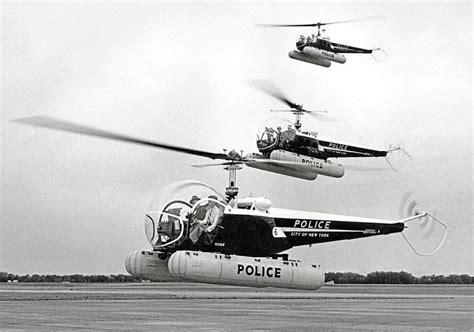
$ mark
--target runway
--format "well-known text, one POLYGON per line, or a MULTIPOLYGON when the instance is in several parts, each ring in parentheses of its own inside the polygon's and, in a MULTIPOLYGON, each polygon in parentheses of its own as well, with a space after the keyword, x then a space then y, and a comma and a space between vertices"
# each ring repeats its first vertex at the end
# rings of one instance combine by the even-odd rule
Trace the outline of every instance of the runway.
POLYGON ((355 330, 458 329, 468 330, 473 329, 474 287, 470 285, 405 285, 360 285, 328 286, 313 292, 264 288, 260 289, 185 283, 101 284, 31 284, 0 284, 0 329, 33 329, 52 330, 79 329, 122 330, 127 329, 190 330, 276 330, 345 329, 355 330))

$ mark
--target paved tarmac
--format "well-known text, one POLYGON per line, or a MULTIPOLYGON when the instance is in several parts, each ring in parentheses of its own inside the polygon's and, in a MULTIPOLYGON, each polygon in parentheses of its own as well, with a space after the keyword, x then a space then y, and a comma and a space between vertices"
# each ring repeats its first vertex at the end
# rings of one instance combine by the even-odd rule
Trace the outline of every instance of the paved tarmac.
POLYGON ((126 330, 315 330, 469 330, 473 330, 474 286, 468 285, 427 285, 423 286, 415 285, 398 286, 388 285, 363 285, 327 286, 317 291, 299 291, 271 288, 262 289, 185 283, 101 284, 46 284, 42 283, 34 284, 0 284, 0 329, 69 330, 77 329, 126 330))

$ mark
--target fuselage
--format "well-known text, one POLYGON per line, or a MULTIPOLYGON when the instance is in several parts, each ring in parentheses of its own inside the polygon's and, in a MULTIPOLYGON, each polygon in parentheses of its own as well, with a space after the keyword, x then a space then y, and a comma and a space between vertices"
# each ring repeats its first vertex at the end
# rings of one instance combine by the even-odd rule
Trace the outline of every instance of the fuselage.
POLYGON ((330 67, 332 62, 334 62, 342 64, 346 62, 346 57, 342 54, 346 53, 365 54, 369 54, 373 52, 373 50, 360 48, 332 42, 327 39, 313 35, 308 37, 300 36, 296 43, 296 50, 289 51, 289 57, 301 61, 310 63, 324 67, 330 67))
POLYGON ((373 50, 356 47, 338 43, 332 42, 327 39, 318 37, 314 35, 310 36, 300 36, 296 43, 296 47, 298 51, 303 51, 305 47, 310 47, 331 52, 336 53, 356 53, 369 54, 373 52, 373 50))
MULTIPOLYGON (((360 238, 378 235, 384 235, 403 231, 404 223, 384 220, 292 210, 273 208, 261 210, 246 207, 234 208, 227 206, 215 231, 211 233, 204 233, 196 242, 188 239, 171 250, 190 250, 256 257, 265 257, 277 254, 292 247, 327 242, 360 238)), ((185 235, 191 233, 191 226, 188 226, 185 235)))
POLYGON ((309 133, 299 132, 294 129, 288 129, 286 130, 273 133, 272 136, 268 135, 263 135, 257 142, 257 146, 260 152, 266 156, 270 156, 271 152, 275 150, 282 150, 296 153, 302 155, 325 160, 329 158, 356 157, 385 157, 388 151, 367 148, 326 140, 321 140, 309 133))

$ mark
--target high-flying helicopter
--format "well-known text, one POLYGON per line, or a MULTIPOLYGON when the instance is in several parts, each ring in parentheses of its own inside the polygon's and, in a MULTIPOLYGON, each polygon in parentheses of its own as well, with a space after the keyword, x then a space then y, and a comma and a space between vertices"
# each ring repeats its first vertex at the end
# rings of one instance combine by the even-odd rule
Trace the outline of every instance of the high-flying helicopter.
MULTIPOLYGON (((274 118, 269 119, 261 126, 257 135, 257 144, 260 154, 249 154, 248 157, 272 160, 299 163, 313 168, 314 172, 311 179, 315 179, 318 174, 333 177, 342 177, 344 173, 344 165, 329 160, 333 158, 352 158, 385 157, 392 170, 397 170, 394 164, 389 157, 392 153, 397 152, 409 158, 412 158, 400 145, 394 144, 386 150, 379 150, 318 138, 314 131, 302 131, 301 117, 305 114, 315 116, 322 121, 336 119, 327 117, 323 112, 317 112, 304 109, 302 105, 291 102, 271 81, 261 80, 248 81, 248 83, 267 94, 286 104, 291 109, 283 110, 272 110, 272 112, 287 112, 295 114, 295 120, 293 124, 286 119, 274 118)), ((247 166, 292 176, 303 178, 279 165, 274 166, 270 163, 254 163, 247 166)))
POLYGON ((446 238, 448 230, 446 225, 428 212, 417 210, 415 201, 408 204, 407 215, 396 221, 274 208, 268 199, 261 197, 237 197, 236 173, 244 159, 237 153, 221 154, 168 145, 135 138, 47 117, 33 117, 16 120, 21 123, 159 148, 216 159, 222 159, 229 173, 229 185, 226 189, 226 197, 204 183, 193 181, 183 181, 164 187, 159 195, 151 203, 145 219, 145 234, 153 249, 133 251, 126 259, 125 265, 128 272, 136 277, 154 280, 185 280, 195 282, 261 287, 274 287, 315 290, 324 284, 324 273, 320 265, 288 259, 288 255, 281 252, 294 247, 333 241, 346 240, 401 232, 414 251, 422 255, 432 255, 441 248, 446 238), (422 229, 429 223, 434 227, 439 224, 445 231, 440 243, 435 249, 427 253, 420 253, 404 234, 406 227, 418 220, 422 229))
MULTIPOLYGON (((285 27, 317 27, 317 34, 308 36, 300 35, 300 36, 296 43, 296 50, 289 51, 289 57, 293 59, 302 61, 325 67, 330 67, 332 62, 336 62, 342 64, 346 62, 346 57, 342 54, 371 54, 375 60, 381 62, 383 58, 380 55, 379 59, 374 56, 374 51, 380 51, 384 58, 388 54, 380 48, 366 49, 347 45, 333 42, 332 43, 328 37, 321 37, 321 27, 327 25, 363 21, 379 18, 380 17, 372 17, 370 18, 339 21, 333 22, 301 24, 257 24, 257 26, 264 27, 278 28, 285 27)), ((325 28, 322 31, 325 32, 325 28)))

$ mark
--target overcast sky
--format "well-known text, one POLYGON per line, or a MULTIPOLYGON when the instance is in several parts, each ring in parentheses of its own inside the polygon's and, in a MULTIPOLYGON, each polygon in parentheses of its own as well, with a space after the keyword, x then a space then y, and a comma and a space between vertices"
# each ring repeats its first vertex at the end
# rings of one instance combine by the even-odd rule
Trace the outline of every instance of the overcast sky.
MULTIPOLYGON (((311 110, 326 110, 345 121, 325 123, 304 117, 304 125, 326 137, 382 149, 390 142, 402 142, 414 159, 404 172, 348 172, 340 179, 319 177, 316 181, 306 181, 252 169, 240 170, 237 178, 242 193, 266 196, 278 207, 397 220, 400 202, 407 191, 412 190, 421 208, 435 212, 451 229, 446 245, 437 255, 421 259, 412 252, 400 234, 297 248, 290 251, 290 257, 321 264, 329 271, 351 271, 363 273, 379 270, 404 270, 417 275, 430 274, 473 273, 472 194, 472 6, 470 2, 429 2, 417 3, 391 2, 302 3, 139 3, 2 3, 2 187, 0 243, 0 270, 18 273, 79 273, 94 274, 125 273, 124 259, 132 250, 149 248, 143 225, 145 210, 159 188, 171 182, 186 179, 203 181, 223 192, 228 175, 219 168, 195 169, 188 165, 210 162, 203 158, 9 123, 11 119, 42 114, 75 121, 116 132, 219 153, 222 148, 256 151, 255 137, 260 124, 272 115, 267 110, 283 106, 245 83, 249 79, 271 78, 291 99, 311 110), (324 68, 293 60, 287 56, 300 34, 317 33, 313 28, 260 29, 253 23, 306 23, 343 20, 376 15, 385 16, 382 20, 328 26, 327 33, 333 41, 366 48, 381 47, 390 55, 384 63, 377 63, 368 55, 348 55, 346 64, 324 68)), ((385 160, 346 161, 368 166, 386 167, 385 160)))

